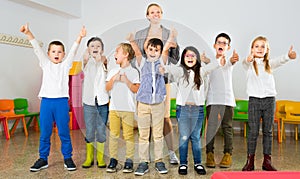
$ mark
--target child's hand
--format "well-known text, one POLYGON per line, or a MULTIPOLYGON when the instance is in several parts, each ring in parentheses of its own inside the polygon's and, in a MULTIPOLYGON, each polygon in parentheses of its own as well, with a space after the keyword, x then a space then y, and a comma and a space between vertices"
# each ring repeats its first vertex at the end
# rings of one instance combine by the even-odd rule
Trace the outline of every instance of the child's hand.
POLYGON ((121 81, 121 76, 119 71, 117 74, 116 74, 112 77, 113 81, 121 81))
POLYGON ((164 75, 165 71, 165 69, 163 65, 160 65, 159 68, 159 72, 162 74, 160 75, 164 75))
POLYGON ((206 64, 210 63, 210 59, 206 57, 205 51, 203 51, 203 52, 200 56, 200 60, 206 64))
POLYGON ((83 26, 80 32, 80 35, 82 38, 86 36, 86 30, 85 26, 83 26))
POLYGON ((233 65, 234 64, 238 61, 239 61, 239 56, 237 52, 236 54, 236 50, 234 50, 231 58, 230 57, 230 61, 233 65))
POLYGON ((291 59, 295 59, 296 57, 296 53, 297 52, 293 51, 293 46, 291 46, 288 53, 288 57, 291 59))
POLYGON ((28 23, 26 23, 26 24, 21 26, 20 31, 21 32, 27 35, 28 33, 29 32, 30 32, 28 25, 28 23))
POLYGON ((128 79, 125 73, 124 74, 120 74, 120 81, 125 83, 129 80, 128 79))
POLYGON ((247 58, 247 62, 252 62, 254 59, 254 55, 252 51, 251 53, 247 58))

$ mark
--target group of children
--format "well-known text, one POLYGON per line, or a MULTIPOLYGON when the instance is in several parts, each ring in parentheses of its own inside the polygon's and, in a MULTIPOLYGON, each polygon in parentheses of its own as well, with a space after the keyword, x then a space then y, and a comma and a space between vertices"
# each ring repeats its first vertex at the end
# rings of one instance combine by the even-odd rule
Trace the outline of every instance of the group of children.
MULTIPOLYGON (((215 58, 210 59, 200 54, 198 50, 192 46, 185 47, 177 65, 167 63, 168 45, 158 38, 149 39, 145 48, 146 56, 142 56, 134 41, 129 43, 122 43, 117 46, 114 56, 118 67, 107 72, 106 59, 103 55, 103 41, 97 37, 92 37, 87 44, 87 50, 84 56, 84 72, 85 76, 83 90, 84 119, 86 126, 86 161, 82 164, 82 168, 90 168, 94 163, 94 147, 97 151, 97 167, 106 168, 106 172, 116 172, 118 161, 118 140, 120 136, 121 124, 124 139, 126 143, 125 161, 123 172, 128 173, 133 172, 137 175, 143 175, 149 171, 150 158, 149 154, 151 133, 154 143, 154 160, 156 170, 162 174, 169 173, 163 161, 163 146, 164 138, 163 134, 166 90, 164 77, 166 73, 173 75, 177 89, 176 100, 177 107, 176 112, 179 131, 179 161, 178 174, 186 175, 188 170, 188 145, 191 141, 194 169, 199 175, 206 175, 206 170, 202 164, 201 143, 200 134, 204 117, 204 106, 207 106, 208 122, 206 140, 206 167, 216 168, 214 157, 214 137, 220 125, 224 134, 224 155, 220 163, 220 167, 229 168, 232 163, 232 125, 233 109, 235 102, 232 85, 232 70, 239 57, 235 50, 230 58, 226 58, 226 53, 230 48, 231 39, 226 33, 219 33, 215 39, 214 46, 216 54, 215 58), (134 171, 133 160, 135 151, 134 138, 134 117, 137 113, 138 135, 138 151, 140 162, 134 171), (106 140, 106 124, 109 119, 109 147, 110 162, 107 167, 104 158, 104 144, 106 140), (135 69, 130 63, 135 57, 135 69), (205 83, 209 75, 209 84, 205 83)), ((39 97, 41 97, 40 123, 41 131, 40 137, 39 158, 29 170, 34 172, 48 167, 48 159, 50 148, 50 138, 52 131, 52 121, 56 122, 58 129, 58 134, 61 140, 65 166, 70 171, 77 169, 72 159, 72 148, 68 125, 69 120, 68 91, 68 74, 74 56, 82 38, 86 36, 86 31, 83 27, 67 58, 63 60, 65 54, 63 44, 57 41, 50 42, 47 56, 43 52, 26 24, 21 27, 20 31, 26 34, 31 43, 43 69, 43 79, 39 97)), ((260 122, 261 117, 263 122, 263 149, 264 159, 262 167, 264 171, 277 171, 271 164, 272 126, 276 93, 272 70, 290 60, 296 58, 296 53, 291 46, 287 55, 275 60, 269 60, 269 45, 266 37, 257 37, 252 43, 250 55, 243 62, 247 75, 247 92, 249 96, 249 124, 247 161, 242 170, 247 171, 254 170, 254 158, 260 122)))

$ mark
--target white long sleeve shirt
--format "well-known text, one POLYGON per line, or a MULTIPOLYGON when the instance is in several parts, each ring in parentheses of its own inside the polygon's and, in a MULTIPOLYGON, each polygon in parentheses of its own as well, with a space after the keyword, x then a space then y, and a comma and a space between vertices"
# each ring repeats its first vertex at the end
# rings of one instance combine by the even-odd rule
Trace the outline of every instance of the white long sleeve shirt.
POLYGON ((267 73, 265 70, 265 66, 263 60, 263 58, 257 58, 253 59, 257 62, 258 74, 259 75, 256 75, 255 70, 253 66, 253 62, 248 62, 246 58, 243 62, 243 66, 246 71, 247 75, 247 92, 248 96, 255 97, 259 98, 272 97, 276 96, 277 92, 276 91, 274 78, 273 73, 272 75, 273 70, 289 61, 289 59, 287 55, 285 56, 281 56, 281 57, 270 60, 269 62, 271 69, 271 73, 267 73))
POLYGON ((35 39, 30 40, 30 41, 39 60, 39 64, 42 69, 43 73, 42 83, 40 91, 38 95, 40 97, 54 98, 69 97, 69 71, 72 66, 72 62, 73 60, 79 45, 78 43, 74 42, 65 60, 60 63, 57 64, 53 63, 43 51, 41 47, 39 45, 36 39, 35 39))
MULTIPOLYGON (((184 72, 182 67, 180 66, 175 65, 171 64, 172 65, 166 65, 165 68, 167 73, 171 73, 175 78, 176 86, 179 89, 177 90, 176 103, 178 105, 185 106, 189 99, 191 93, 194 102, 196 106, 204 105, 205 103, 205 83, 203 80, 201 85, 199 90, 198 91, 194 85, 194 77, 195 73, 191 69, 189 76, 189 82, 188 84, 186 80, 184 80, 184 72)), ((217 63, 219 62, 213 62, 201 67, 200 69, 200 73, 201 79, 204 80, 209 73, 213 70, 219 67, 221 65, 217 63)))
POLYGON ((83 90, 83 94, 82 99, 83 99, 83 103, 88 105, 95 106, 95 97, 97 97, 98 106, 99 105, 103 105, 108 103, 109 99, 109 95, 105 88, 106 80, 106 75, 107 75, 104 69, 105 68, 103 63, 99 61, 100 62, 96 62, 94 58, 90 57, 88 61, 83 70, 84 72, 83 90))
POLYGON ((223 105, 230 106, 234 107, 236 105, 235 103, 235 99, 233 90, 232 77, 233 66, 230 60, 226 60, 226 64, 223 66, 219 68, 212 71, 209 75, 209 80, 207 98, 206 105, 223 105))

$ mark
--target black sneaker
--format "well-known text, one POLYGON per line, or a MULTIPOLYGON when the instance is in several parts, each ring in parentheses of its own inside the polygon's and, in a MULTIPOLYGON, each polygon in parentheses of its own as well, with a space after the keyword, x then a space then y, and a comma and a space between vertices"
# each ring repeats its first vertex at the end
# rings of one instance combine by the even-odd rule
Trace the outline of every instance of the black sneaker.
POLYGON ((135 172, 135 176, 136 175, 142 176, 143 175, 149 171, 148 164, 149 163, 143 162, 139 164, 135 172))
POLYGON ((76 170, 76 166, 73 161, 72 158, 67 158, 69 159, 65 159, 64 162, 64 167, 67 168, 68 171, 72 171, 76 170))
POLYGON ((126 159, 126 161, 124 165, 123 172, 124 173, 129 173, 133 172, 133 161, 130 159, 126 159))
POLYGON ((32 172, 36 172, 42 170, 40 169, 44 169, 48 168, 48 162, 45 160, 41 158, 40 158, 33 164, 35 165, 31 166, 30 171, 32 172))
POLYGON ((116 167, 118 163, 118 161, 116 159, 112 158, 111 157, 110 162, 106 170, 107 172, 112 173, 116 172, 116 167))
POLYGON ((178 173, 181 175, 187 175, 188 167, 189 166, 183 164, 181 165, 180 165, 178 169, 178 173))
POLYGON ((165 174, 169 172, 168 171, 166 168, 164 163, 162 162, 156 162, 155 165, 156 170, 161 174, 165 174))
POLYGON ((203 166, 200 164, 196 164, 195 166, 194 164, 194 169, 197 173, 201 175, 205 175, 206 174, 206 170, 205 170, 204 166, 203 166))

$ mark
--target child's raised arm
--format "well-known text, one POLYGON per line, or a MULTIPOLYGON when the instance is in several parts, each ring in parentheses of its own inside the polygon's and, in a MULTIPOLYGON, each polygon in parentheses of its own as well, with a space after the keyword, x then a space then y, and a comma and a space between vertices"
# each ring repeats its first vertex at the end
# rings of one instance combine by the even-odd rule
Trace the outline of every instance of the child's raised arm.
POLYGON ((24 33, 27 37, 29 41, 30 40, 34 39, 34 37, 31 31, 30 31, 28 23, 26 23, 26 24, 21 26, 20 31, 20 32, 24 33))
POLYGON ((80 44, 80 43, 83 37, 84 38, 86 35, 86 30, 85 26, 83 26, 76 40, 76 43, 80 44))
POLYGON ((135 53, 135 56, 139 66, 140 66, 142 57, 142 54, 135 40, 134 41, 134 37, 133 33, 129 33, 127 37, 126 36, 126 41, 127 39, 130 43, 135 53))

